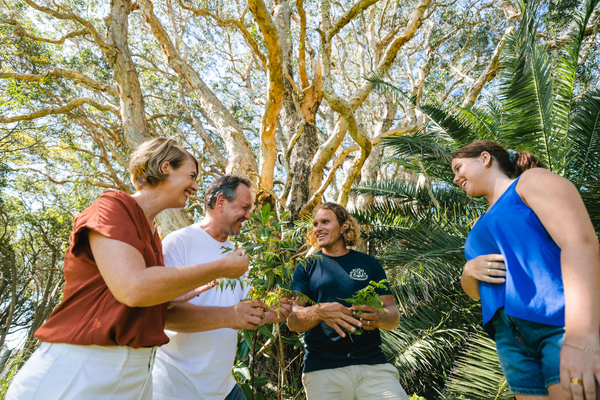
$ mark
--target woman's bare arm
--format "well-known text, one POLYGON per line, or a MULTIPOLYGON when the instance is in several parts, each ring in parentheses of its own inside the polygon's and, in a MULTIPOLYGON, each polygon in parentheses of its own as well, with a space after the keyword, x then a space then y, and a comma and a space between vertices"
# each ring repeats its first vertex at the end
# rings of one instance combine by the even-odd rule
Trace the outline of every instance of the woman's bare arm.
MULTIPOLYGON (((576 188, 567 180, 545 169, 536 168, 524 172, 517 187, 517 191, 526 204, 532 208, 550 235, 561 249, 561 264, 566 304, 565 309, 566 343, 586 348, 591 350, 600 351, 600 257, 598 240, 584 204, 576 188)), ((573 386, 570 378, 583 379, 586 398, 595 398, 594 374, 596 380, 600 381, 600 355, 587 353, 564 345, 561 355, 561 384, 568 398, 582 399, 577 392, 570 393, 573 386)))
POLYGON ((184 267, 146 267, 142 254, 134 247, 124 242, 106 237, 91 230, 88 234, 91 249, 100 272, 110 291, 118 301, 130 307, 146 307, 168 302, 218 278, 235 278, 244 274, 248 269, 249 260, 240 250, 230 254, 218 260, 202 264, 184 267))

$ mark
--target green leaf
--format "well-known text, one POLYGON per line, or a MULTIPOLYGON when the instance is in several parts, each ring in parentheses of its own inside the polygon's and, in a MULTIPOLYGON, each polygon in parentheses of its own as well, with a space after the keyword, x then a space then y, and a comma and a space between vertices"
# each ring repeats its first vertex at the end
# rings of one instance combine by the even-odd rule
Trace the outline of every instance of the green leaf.
POLYGON ((496 351, 495 343, 485 334, 479 334, 474 336, 469 340, 469 344, 458 360, 457 364, 451 375, 446 388, 449 397, 457 397, 466 398, 474 400, 504 400, 513 399, 514 395, 509 390, 508 385, 501 369, 496 351))
POLYGON ((258 388, 263 386, 270 382, 268 377, 256 376, 254 379, 254 388, 258 388))
POLYGON ((262 325, 258 327, 258 331, 270 339, 275 339, 275 337, 272 333, 267 327, 266 325, 262 325))

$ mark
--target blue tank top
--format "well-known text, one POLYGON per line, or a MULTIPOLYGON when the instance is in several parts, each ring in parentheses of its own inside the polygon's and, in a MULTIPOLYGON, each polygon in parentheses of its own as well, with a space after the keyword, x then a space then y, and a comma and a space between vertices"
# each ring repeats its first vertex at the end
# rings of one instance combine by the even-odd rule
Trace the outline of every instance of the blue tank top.
POLYGON ((465 255, 468 261, 485 254, 503 254, 507 271, 506 283, 497 284, 479 281, 479 291, 483 313, 483 327, 493 340, 495 334, 494 329, 490 321, 500 307, 504 307, 507 315, 534 322, 556 326, 564 326, 564 293, 560 260, 561 250, 548 233, 535 213, 522 200, 516 190, 518 177, 490 209, 480 218, 468 235, 465 245, 465 255))

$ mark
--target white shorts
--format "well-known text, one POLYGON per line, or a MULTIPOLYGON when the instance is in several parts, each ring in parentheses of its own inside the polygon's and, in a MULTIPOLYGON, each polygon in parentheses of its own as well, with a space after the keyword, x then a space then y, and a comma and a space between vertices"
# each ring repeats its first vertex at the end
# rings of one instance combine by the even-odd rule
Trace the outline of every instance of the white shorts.
POLYGON ((11 383, 6 395, 6 400, 52 400, 57 399, 66 400, 77 399, 152 400, 152 384, 151 375, 156 347, 135 349, 125 346, 84 346, 65 344, 42 343, 17 374, 11 383))
POLYGON ((308 400, 345 400, 349 399, 362 400, 387 399, 392 400, 410 400, 399 382, 399 373, 393 365, 386 363, 373 365, 355 365, 338 368, 321 370, 305 373, 302 378, 308 400))

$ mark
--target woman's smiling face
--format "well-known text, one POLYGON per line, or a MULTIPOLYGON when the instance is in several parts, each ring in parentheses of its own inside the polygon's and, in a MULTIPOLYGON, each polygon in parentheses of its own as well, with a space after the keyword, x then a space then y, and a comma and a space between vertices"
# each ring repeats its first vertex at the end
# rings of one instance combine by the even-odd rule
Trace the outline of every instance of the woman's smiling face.
POLYGON ((452 169, 454 173, 454 178, 453 182, 459 185, 464 190, 465 190, 468 196, 478 196, 483 195, 486 188, 485 182, 488 174, 490 163, 492 159, 488 152, 483 152, 479 157, 473 158, 454 158, 452 161, 452 169))
POLYGON ((163 172, 170 174, 161 184, 161 189, 166 191, 173 196, 171 208, 184 208, 189 197, 199 189, 196 182, 197 174, 196 166, 193 160, 189 158, 178 168, 174 170, 168 162, 163 165, 163 172))

